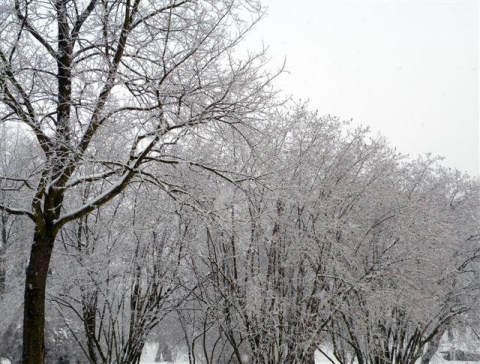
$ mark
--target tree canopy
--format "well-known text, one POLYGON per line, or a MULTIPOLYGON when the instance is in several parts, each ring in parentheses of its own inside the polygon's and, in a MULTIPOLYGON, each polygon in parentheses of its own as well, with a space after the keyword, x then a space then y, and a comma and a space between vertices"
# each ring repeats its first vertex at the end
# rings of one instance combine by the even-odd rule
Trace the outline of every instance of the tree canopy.
POLYGON ((16 362, 35 364, 58 361, 70 355, 88 363, 137 363, 148 338, 157 335, 162 324, 181 339, 192 363, 199 358, 208 362, 241 363, 248 357, 251 363, 312 363, 314 351, 328 348, 338 361, 364 363, 413 363, 423 355, 424 364, 443 333, 476 308, 479 241, 479 181, 445 168, 431 155, 412 160, 397 153, 383 140, 332 116, 319 116, 305 105, 279 99, 271 82, 281 72, 268 72, 265 50, 240 56, 237 45, 265 12, 261 4, 253 0, 58 0, 50 2, 0 0, 0 306, 12 314, 2 318, 0 354, 16 362), (23 309, 23 322, 15 320, 23 309))

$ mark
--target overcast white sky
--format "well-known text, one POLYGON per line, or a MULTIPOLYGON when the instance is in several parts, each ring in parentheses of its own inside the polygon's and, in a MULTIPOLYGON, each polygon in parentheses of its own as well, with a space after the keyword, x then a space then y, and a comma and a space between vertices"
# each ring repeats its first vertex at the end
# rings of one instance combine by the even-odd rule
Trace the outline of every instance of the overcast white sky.
POLYGON ((480 175, 479 81, 479 1, 385 1, 263 0, 268 7, 268 14, 257 26, 247 40, 248 48, 259 48, 263 44, 268 45, 273 67, 278 66, 286 57, 286 67, 289 72, 276 81, 278 86, 298 99, 309 100, 311 107, 323 114, 337 115, 343 119, 353 119, 355 123, 369 125, 375 133, 380 132, 401 152, 414 156, 428 152, 446 157, 444 164, 467 172, 472 175, 480 175))

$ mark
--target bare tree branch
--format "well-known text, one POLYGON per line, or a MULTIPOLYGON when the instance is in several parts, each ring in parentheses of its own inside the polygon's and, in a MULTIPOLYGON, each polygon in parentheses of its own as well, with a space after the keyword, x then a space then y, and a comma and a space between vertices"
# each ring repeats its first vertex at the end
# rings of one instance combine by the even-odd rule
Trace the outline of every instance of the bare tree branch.
POLYGON ((14 215, 18 215, 27 216, 32 220, 34 220, 34 217, 32 213, 26 210, 15 208, 9 207, 5 205, 1 204, 0 205, 0 210, 8 213, 14 215))
POLYGON ((48 42, 48 41, 43 38, 36 29, 32 26, 28 20, 28 17, 22 14, 20 6, 20 0, 15 0, 15 8, 18 19, 21 20, 24 25, 28 31, 48 52, 55 60, 58 56, 56 52, 48 42))

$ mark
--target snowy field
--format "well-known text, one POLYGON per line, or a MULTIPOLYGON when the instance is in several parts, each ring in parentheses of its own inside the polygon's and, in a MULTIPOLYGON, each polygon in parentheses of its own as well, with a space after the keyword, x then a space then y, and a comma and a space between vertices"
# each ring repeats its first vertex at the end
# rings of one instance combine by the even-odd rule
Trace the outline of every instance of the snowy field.
MULTIPOLYGON (((147 345, 142 356, 141 364, 171 364, 166 362, 155 363, 154 361, 156 350, 156 345, 147 345)), ((444 360, 441 356, 437 355, 432 361, 431 364, 479 364, 480 361, 448 361, 444 360)), ((331 362, 324 357, 319 353, 317 353, 316 358, 316 364, 331 364, 331 362)), ((188 358, 180 356, 176 362, 175 360, 175 364, 188 364, 188 358)), ((1 360, 0 364, 10 364, 10 362, 5 360, 1 360)))
MULTIPOLYGON (((147 344, 142 355, 141 364, 172 364, 165 362, 155 363, 154 360, 156 352, 157 346, 156 344, 147 344)), ((437 354, 432 360, 431 364, 480 364, 480 361, 448 361, 442 358, 440 354, 437 354)), ((316 357, 316 364, 331 364, 331 362, 322 355, 317 352, 316 357)), ((174 363, 177 364, 189 364, 186 355, 180 355, 174 363)), ((7 360, 1 360, 0 364, 12 364, 7 360)), ((340 362, 336 364, 341 364, 340 362)))
MULTIPOLYGON (((155 363, 154 360, 157 346, 154 344, 150 345, 147 345, 142 356, 141 364, 170 364, 166 362, 155 363)), ((432 360, 430 364, 480 364, 480 361, 448 361, 443 359, 438 353, 432 360)), ((318 352, 316 358, 316 364, 331 364, 331 362, 318 352)), ((175 364, 188 364, 188 358, 180 356, 176 362, 175 360, 175 364)))

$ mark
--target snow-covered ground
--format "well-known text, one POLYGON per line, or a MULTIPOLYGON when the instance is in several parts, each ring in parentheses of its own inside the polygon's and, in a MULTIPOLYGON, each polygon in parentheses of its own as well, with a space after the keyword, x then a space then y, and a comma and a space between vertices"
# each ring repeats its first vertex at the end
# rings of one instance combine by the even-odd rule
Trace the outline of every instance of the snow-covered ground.
MULTIPOLYGON (((155 363, 154 360, 157 346, 154 344, 150 344, 152 345, 147 345, 142 356, 141 360, 141 364, 169 364, 166 362, 155 363)), ((444 359, 439 353, 432 359, 431 364, 479 364, 480 361, 448 361, 444 359)), ((316 364, 331 364, 331 362, 318 352, 316 355, 316 364)), ((188 364, 188 358, 180 356, 174 364, 188 364)))
MULTIPOLYGON (((156 352, 157 346, 156 344, 147 344, 141 358, 141 364, 169 364, 166 362, 155 363, 154 360, 156 352)), ((432 361, 431 364, 480 364, 480 361, 448 361, 442 358, 440 354, 437 354, 432 361)), ((331 364, 331 362, 318 352, 316 358, 316 364, 331 364)), ((188 358, 184 355, 179 355, 175 364, 188 364, 188 358)), ((0 364, 10 364, 9 360, 0 360, 0 364)))

